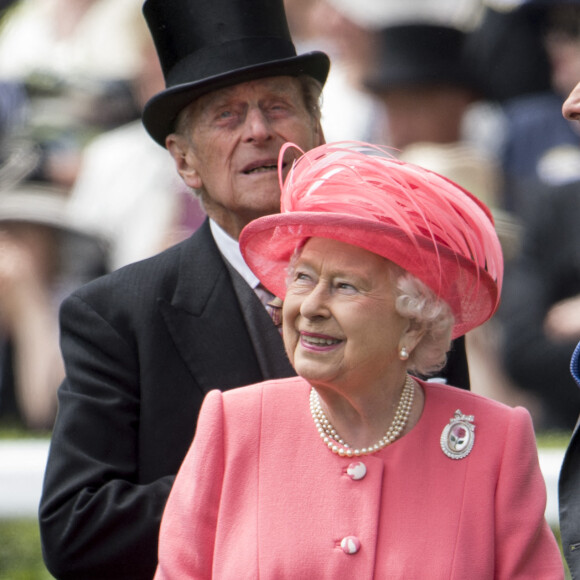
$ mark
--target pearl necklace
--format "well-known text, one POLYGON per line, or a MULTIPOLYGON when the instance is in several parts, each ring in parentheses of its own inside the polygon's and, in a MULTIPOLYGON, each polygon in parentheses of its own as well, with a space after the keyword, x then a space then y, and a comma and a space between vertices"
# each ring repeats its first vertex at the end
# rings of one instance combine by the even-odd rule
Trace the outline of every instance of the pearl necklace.
POLYGON ((414 381, 408 374, 401 394, 395 416, 385 435, 376 443, 372 446, 359 449, 352 449, 339 435, 327 418, 322 408, 320 398, 314 387, 310 390, 310 408, 313 419, 320 436, 331 451, 341 456, 349 457, 372 454, 386 447, 400 437, 408 421, 413 404, 414 396, 414 381))

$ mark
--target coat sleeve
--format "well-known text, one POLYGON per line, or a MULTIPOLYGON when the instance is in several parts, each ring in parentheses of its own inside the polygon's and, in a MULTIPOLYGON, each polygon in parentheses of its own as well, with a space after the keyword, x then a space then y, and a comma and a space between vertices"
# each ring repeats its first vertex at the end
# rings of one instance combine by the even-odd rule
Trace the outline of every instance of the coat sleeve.
POLYGON ((500 580, 512 580, 534 578, 545 580, 560 580, 564 578, 563 564, 555 538, 545 519, 546 497, 545 483, 539 465, 536 442, 531 418, 528 412, 522 408, 515 408, 511 414, 511 419, 506 433, 496 492, 495 512, 496 530, 495 538, 496 560, 496 570, 494 577, 500 580))
POLYGON ((137 579, 152 578, 156 565, 157 541, 161 517, 174 477, 166 476, 147 483, 139 482, 137 426, 140 418, 139 375, 134 350, 120 334, 97 312, 77 295, 66 300, 61 311, 62 349, 68 377, 59 390, 59 412, 53 433, 40 505, 39 521, 44 558, 49 570, 59 579, 137 579))
POLYGON ((178 473, 163 515, 159 541, 159 563, 154 580, 195 579, 211 579, 213 556, 216 537, 217 523, 224 472, 224 434, 223 401, 220 391, 211 391, 207 396, 202 407, 194 440, 178 473))

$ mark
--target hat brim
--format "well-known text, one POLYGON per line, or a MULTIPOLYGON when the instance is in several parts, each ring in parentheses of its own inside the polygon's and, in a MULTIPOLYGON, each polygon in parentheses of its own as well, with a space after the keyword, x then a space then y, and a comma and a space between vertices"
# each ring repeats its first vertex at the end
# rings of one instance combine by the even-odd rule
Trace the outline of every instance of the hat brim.
POLYGON ((173 86, 157 94, 148 101, 143 110, 142 121, 150 136, 160 145, 165 146, 165 139, 175 128, 175 124, 179 113, 195 99, 209 92, 230 86, 239 83, 272 76, 298 76, 304 74, 312 77, 324 85, 330 68, 330 59, 324 52, 315 51, 284 59, 281 59, 241 68, 218 75, 207 77, 193 82, 173 86))
POLYGON ((240 239, 240 247, 245 260, 264 286, 283 300, 286 293, 287 268, 294 251, 299 248, 311 237, 319 237, 331 239, 357 246, 386 258, 420 279, 450 306, 455 317, 453 338, 460 336, 486 321, 496 310, 499 299, 497 285, 488 273, 471 261, 427 237, 408 237, 399 227, 345 214, 331 214, 319 212, 292 212, 263 217, 250 223, 242 232, 240 239))
POLYGON ((39 185, 29 184, 23 184, 8 192, 0 193, 0 228, 6 223, 33 224, 53 229, 64 233, 90 237, 93 233, 82 229, 74 222, 68 210, 67 199, 57 190, 39 185))

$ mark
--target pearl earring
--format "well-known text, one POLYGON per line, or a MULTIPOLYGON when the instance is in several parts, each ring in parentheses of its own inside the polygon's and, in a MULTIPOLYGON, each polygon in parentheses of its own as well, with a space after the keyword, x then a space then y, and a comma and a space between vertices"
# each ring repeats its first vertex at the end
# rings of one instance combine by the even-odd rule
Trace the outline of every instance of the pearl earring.
POLYGON ((401 360, 406 360, 409 358, 409 354, 405 346, 402 346, 400 350, 399 355, 401 360))

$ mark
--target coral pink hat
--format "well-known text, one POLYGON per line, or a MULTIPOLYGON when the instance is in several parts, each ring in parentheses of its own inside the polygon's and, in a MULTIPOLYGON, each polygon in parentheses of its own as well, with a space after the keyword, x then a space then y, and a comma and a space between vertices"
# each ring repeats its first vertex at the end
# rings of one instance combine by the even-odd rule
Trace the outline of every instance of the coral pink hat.
POLYGON ((385 149, 365 143, 346 142, 323 145, 305 153, 294 164, 281 188, 281 213, 260 218, 247 225, 240 236, 240 247, 245 260, 264 285, 277 296, 283 299, 286 291, 286 270, 293 253, 312 237, 328 238, 357 246, 384 257, 419 278, 450 306, 455 317, 453 337, 460 336, 490 318, 498 306, 503 274, 503 257, 490 212, 482 202, 453 182, 431 171, 393 158, 385 149))

